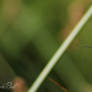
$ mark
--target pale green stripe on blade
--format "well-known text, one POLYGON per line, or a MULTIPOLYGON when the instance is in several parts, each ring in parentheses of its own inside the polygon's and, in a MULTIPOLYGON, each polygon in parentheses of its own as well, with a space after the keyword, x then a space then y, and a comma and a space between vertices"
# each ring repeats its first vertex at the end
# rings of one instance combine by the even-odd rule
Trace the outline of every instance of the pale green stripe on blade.
POLYGON ((79 22, 74 28, 67 38, 66 39, 60 47, 55 53, 48 63, 39 75, 33 84, 28 91, 29 92, 36 92, 42 83, 48 75, 52 69, 61 57, 67 49, 71 43, 75 38, 82 28, 87 22, 88 20, 92 15, 92 6, 91 6, 88 11, 87 11, 79 22))

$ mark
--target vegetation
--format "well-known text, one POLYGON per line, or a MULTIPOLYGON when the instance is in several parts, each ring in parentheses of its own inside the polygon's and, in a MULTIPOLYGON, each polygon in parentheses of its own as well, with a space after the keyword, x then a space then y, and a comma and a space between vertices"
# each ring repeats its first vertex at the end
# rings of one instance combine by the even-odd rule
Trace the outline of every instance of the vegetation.
MULTIPOLYGON (((84 14, 91 4, 92 0, 64 0, 66 1, 58 0, 45 0, 47 1, 42 0, 36 1, 38 0, 0 0, 0 53, 0 88, 2 92, 7 92, 11 91, 16 92, 26 92, 35 80, 44 67, 48 62, 47 62, 53 55, 65 38, 66 38, 73 28, 84 14), (7 85, 10 87, 11 88, 7 88, 7 85), (12 83, 11 84, 6 84, 8 83, 12 83), (1 87, 3 86, 4 88, 1 87)), ((92 28, 92 17, 91 17, 88 22, 85 26, 81 31, 82 31, 72 43, 68 50, 67 50, 48 76, 41 86, 37 92, 68 92, 66 91, 73 92, 92 92, 92 76, 91 72, 92 60, 92 48, 91 50, 92 40, 91 42, 92 34, 91 30, 92 28)))

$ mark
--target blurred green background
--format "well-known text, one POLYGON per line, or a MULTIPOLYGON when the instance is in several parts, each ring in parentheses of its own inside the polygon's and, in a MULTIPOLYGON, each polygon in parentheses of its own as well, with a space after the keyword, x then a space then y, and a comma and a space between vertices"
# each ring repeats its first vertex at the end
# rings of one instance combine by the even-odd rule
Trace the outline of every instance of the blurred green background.
MULTIPOLYGON (((62 35, 65 35, 62 33, 67 26, 71 26, 73 22, 69 16, 69 13, 72 17, 72 11, 74 11, 75 10, 70 10, 71 11, 70 13, 69 8, 73 5, 80 5, 81 6, 79 11, 81 14, 81 9, 83 8, 85 13, 86 9, 87 10, 91 3, 88 3, 86 6, 83 0, 31 0, 0 0, 0 82, 6 81, 10 81, 14 80, 17 76, 19 76, 25 80, 28 88, 30 87, 40 72, 44 67, 47 63, 47 62, 58 48, 62 42, 63 40, 62 35), (71 24, 69 24, 69 21, 71 21, 71 24)), ((82 86, 86 85, 86 87, 90 83, 92 83, 92 72, 91 74, 92 66, 92 50, 91 45, 92 47, 92 40, 91 42, 92 36, 92 31, 91 33, 92 27, 92 18, 91 18, 82 30, 82 31, 78 36, 73 43, 60 60, 60 61, 55 67, 50 74, 43 84, 41 86, 38 92, 64 92, 56 83, 51 81, 50 78, 54 80, 72 92, 80 92, 82 86)), ((11 91, 8 89, 2 89, 1 87, 2 92, 6 90, 6 92, 11 91)), ((76 20, 77 13, 73 18, 71 18, 76 20)), ((66 30, 66 32, 71 29, 68 28, 68 30, 66 30)), ((73 14, 78 11, 75 9, 76 10, 73 14)), ((92 0, 88 0, 88 2, 90 1, 92 0)), ((86 3, 87 0, 85 0, 86 3)))

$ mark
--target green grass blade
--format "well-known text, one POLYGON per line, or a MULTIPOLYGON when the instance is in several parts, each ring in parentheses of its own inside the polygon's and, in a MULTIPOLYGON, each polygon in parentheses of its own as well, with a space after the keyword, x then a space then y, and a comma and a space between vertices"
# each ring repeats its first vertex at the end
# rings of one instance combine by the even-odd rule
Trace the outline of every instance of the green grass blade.
POLYGON ((31 87, 28 92, 36 92, 42 83, 48 75, 52 69, 61 57, 67 49, 71 43, 78 34, 83 27, 87 22, 88 20, 92 15, 92 6, 91 6, 88 11, 87 11, 79 22, 74 28, 72 31, 63 43, 60 47, 55 53, 51 59, 42 71, 35 81, 31 87))

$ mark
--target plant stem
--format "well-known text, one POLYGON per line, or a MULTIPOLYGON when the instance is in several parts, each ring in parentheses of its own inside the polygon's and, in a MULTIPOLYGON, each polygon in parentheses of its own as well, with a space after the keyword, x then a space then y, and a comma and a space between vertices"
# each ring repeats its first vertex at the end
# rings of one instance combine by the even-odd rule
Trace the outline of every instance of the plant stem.
POLYGON ((39 75, 31 87, 28 91, 29 92, 36 92, 45 79, 53 68, 58 61, 67 49, 71 43, 80 31, 85 24, 86 24, 88 20, 92 15, 92 6, 91 6, 88 11, 87 11, 79 22, 74 28, 67 38, 66 39, 60 47, 55 53, 48 63, 39 75))

